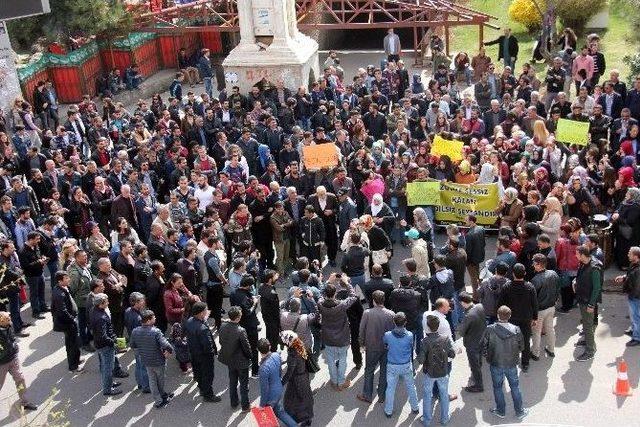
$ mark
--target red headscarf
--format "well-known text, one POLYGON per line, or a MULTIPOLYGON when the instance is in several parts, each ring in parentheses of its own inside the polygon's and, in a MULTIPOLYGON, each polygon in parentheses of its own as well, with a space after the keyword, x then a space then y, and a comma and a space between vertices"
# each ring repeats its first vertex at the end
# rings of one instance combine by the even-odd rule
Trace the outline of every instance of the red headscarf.
POLYGON ((633 168, 629 167, 622 167, 618 173, 618 177, 621 183, 622 187, 635 187, 636 185, 634 178, 634 172, 633 168))

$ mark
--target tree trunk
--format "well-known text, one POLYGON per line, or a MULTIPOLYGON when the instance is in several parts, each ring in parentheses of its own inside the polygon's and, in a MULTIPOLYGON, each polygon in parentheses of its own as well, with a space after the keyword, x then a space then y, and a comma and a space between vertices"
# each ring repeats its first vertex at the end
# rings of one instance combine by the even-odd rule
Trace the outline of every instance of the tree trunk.
POLYGON ((553 54, 549 51, 547 42, 549 39, 553 47, 555 43, 557 14, 556 16, 554 1, 548 0, 546 8, 543 12, 537 0, 532 0, 535 6, 542 18, 542 30, 539 42, 539 50, 546 63, 551 63, 553 58, 553 54))

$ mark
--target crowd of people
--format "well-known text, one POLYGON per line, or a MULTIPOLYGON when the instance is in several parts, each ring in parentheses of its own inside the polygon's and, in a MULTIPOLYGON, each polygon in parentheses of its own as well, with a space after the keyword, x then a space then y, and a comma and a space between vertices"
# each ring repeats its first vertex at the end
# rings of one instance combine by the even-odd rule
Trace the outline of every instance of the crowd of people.
POLYGON ((99 107, 88 95, 59 119, 52 84, 40 83, 31 103, 19 98, 0 121, 0 287, 6 312, 0 313, 0 385, 9 372, 17 383, 23 408, 34 409, 17 359, 18 339, 29 335, 22 305, 28 301, 35 322, 52 312, 54 331, 63 333, 69 371, 83 371, 82 352, 98 354, 104 396, 122 393, 120 379, 129 375, 116 354, 130 348, 135 352, 135 382, 141 393, 151 393, 156 409, 166 406, 174 396, 164 385, 167 358, 175 358, 184 374, 192 373, 205 402, 220 402, 213 389, 215 358, 228 368, 230 406, 250 411, 249 378, 259 378, 260 406, 269 406, 286 426, 310 425, 315 413, 310 378, 323 367, 318 357, 323 353, 333 390, 340 392, 352 386, 345 372, 350 348, 356 370, 364 368, 364 387, 356 398, 369 405, 377 395, 386 416, 393 417, 397 380, 405 382, 412 411, 420 413, 414 366, 420 365, 424 374, 423 423, 432 422, 432 401, 440 401, 440 422, 447 423, 449 401, 458 398, 448 381, 454 357, 465 348, 471 374, 466 393, 484 393, 482 359, 490 365, 496 417, 506 417, 503 380, 509 381, 517 418, 527 414, 518 385, 518 365, 526 373, 532 361, 555 356, 554 315, 580 309, 584 351, 576 360, 590 361, 597 350, 594 336, 608 256, 627 273, 614 279, 629 296, 631 346, 640 345, 640 168, 640 75, 629 90, 615 69, 606 73, 598 37, 591 34, 577 54, 572 32, 566 32, 562 50, 539 78, 529 63, 517 72, 518 41, 508 31, 497 40, 504 66, 487 57, 483 49, 473 58, 463 51, 448 59, 437 36, 432 39, 434 75, 410 75, 401 58, 400 39, 391 29, 384 43, 388 59, 347 76, 335 51, 325 60, 323 74, 311 87, 286 88, 283 81, 260 80, 247 94, 233 86, 214 97, 206 48, 195 64, 187 61, 170 86, 168 100, 158 94, 130 109, 106 96, 99 107), (435 246, 435 206, 407 206, 406 183, 432 180, 499 186, 497 256, 486 260, 486 230, 469 211, 463 224, 447 224, 445 246, 435 246), (566 145, 554 137, 559 118, 589 123, 589 144, 566 145), (333 168, 311 169, 305 165, 305 146, 335 143, 337 163, 333 168), (435 135, 464 141, 461 162, 430 153, 435 135), (411 257, 403 260, 401 274, 391 274, 390 261, 401 244, 410 248, 411 257), (613 248, 603 247, 598 214, 612 224, 613 248), (204 94, 182 86, 186 78, 193 85, 200 77, 208 84, 204 94), (47 302, 45 277, 49 277, 52 297, 47 302), (282 345, 288 348, 283 375, 282 345))

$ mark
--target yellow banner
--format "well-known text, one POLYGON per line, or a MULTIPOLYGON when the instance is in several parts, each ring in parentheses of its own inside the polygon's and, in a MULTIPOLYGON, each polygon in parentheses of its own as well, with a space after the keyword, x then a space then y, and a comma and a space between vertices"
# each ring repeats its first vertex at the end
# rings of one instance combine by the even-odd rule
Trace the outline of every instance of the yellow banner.
POLYGON ((306 146, 303 147, 304 163, 307 169, 314 169, 331 168, 337 166, 339 161, 336 146, 334 143, 325 143, 327 144, 322 144, 306 146))
POLYGON ((496 211, 499 201, 499 194, 497 184, 457 184, 446 182, 440 184, 441 188, 440 195, 440 203, 435 206, 435 218, 440 221, 457 222, 464 222, 466 214, 473 213, 477 218, 478 224, 487 225, 491 225, 495 224, 498 218, 496 211))
POLYGON ((447 140, 443 139, 440 135, 435 135, 431 148, 431 153, 439 156, 446 155, 454 162, 459 161, 463 159, 462 150, 464 145, 463 141, 455 140, 447 140))
POLYGON ((425 182, 417 182, 407 183, 406 191, 407 197, 407 202, 408 206, 415 206, 436 205, 440 204, 440 181, 427 181, 425 182))
POLYGON ((589 133, 590 123, 564 119, 559 119, 557 126, 556 133, 555 131, 556 140, 568 144, 587 145, 589 142, 589 133))

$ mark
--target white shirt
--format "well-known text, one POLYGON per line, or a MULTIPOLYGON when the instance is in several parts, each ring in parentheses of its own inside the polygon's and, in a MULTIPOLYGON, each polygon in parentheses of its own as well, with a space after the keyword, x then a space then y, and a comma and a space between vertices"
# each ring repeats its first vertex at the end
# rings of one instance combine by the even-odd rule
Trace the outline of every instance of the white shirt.
POLYGON ((199 201, 199 209, 204 210, 211 204, 214 198, 214 188, 208 185, 206 189, 202 189, 198 186, 194 191, 194 195, 199 201))
POLYGON ((327 198, 326 197, 324 198, 318 198, 318 202, 322 213, 325 210, 327 202, 327 198))

